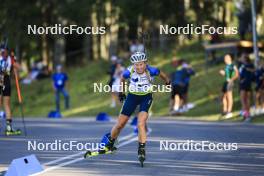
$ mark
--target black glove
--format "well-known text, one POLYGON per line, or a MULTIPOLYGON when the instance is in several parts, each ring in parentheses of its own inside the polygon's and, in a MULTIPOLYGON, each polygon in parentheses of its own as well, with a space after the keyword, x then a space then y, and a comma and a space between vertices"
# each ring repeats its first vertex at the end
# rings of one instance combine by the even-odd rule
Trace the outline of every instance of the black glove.
POLYGON ((124 93, 120 92, 119 94, 119 98, 120 102, 122 102, 126 99, 126 95, 124 93))
POLYGON ((169 79, 169 81, 164 84, 168 85, 171 85, 171 81, 169 79))

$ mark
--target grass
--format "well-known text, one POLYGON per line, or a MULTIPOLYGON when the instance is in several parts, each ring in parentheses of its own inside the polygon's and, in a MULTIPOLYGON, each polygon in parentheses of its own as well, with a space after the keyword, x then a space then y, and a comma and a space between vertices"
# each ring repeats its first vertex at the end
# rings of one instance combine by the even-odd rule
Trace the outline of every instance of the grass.
MULTIPOLYGON (((150 56, 150 64, 158 67, 166 73, 171 73, 174 69, 171 65, 171 59, 173 55, 179 58, 185 58, 191 63, 196 71, 196 75, 191 80, 189 95, 189 101, 196 104, 195 107, 183 116, 191 119, 214 120, 218 120, 219 114, 221 111, 220 96, 223 79, 219 74, 219 70, 223 68, 225 64, 214 65, 205 70, 204 53, 202 46, 197 43, 192 43, 189 45, 176 49, 172 49, 170 53, 164 53, 157 51, 153 52, 150 56)), ((109 78, 106 73, 109 68, 109 63, 105 61, 98 61, 96 62, 92 62, 85 66, 71 68, 67 70, 70 78, 69 91, 71 103, 71 110, 62 110, 62 112, 65 117, 72 116, 94 116, 101 112, 105 112, 113 116, 117 116, 121 107, 121 103, 115 108, 110 108, 110 101, 111 97, 109 93, 93 93, 93 83, 100 83, 107 84, 109 78)), ((54 94, 52 87, 51 79, 45 79, 47 80, 36 81, 29 85, 22 85, 22 90, 24 101, 24 110, 25 116, 36 117, 43 117, 47 116, 48 112, 55 109, 54 94)), ((163 116, 168 114, 170 93, 154 93, 154 100, 152 108, 152 112, 154 116, 163 116)), ((14 116, 20 116, 19 107, 14 89, 13 88, 12 104, 14 116)), ((237 85, 234 90, 234 110, 239 112, 240 105, 237 85)), ((128 66, 128 60, 124 66, 128 66)), ((161 84, 160 79, 156 83, 161 84)), ((260 117, 261 120, 256 120, 256 122, 263 121, 260 117)))

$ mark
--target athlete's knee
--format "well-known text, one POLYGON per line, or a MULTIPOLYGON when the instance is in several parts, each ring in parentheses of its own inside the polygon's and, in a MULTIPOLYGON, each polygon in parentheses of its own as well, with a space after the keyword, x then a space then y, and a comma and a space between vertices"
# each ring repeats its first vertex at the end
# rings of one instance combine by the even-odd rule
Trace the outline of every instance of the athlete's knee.
POLYGON ((4 106, 9 108, 10 104, 10 100, 4 100, 3 102, 4 106))
POLYGON ((118 130, 122 130, 125 126, 126 125, 126 121, 118 121, 116 125, 116 129, 118 130))
POLYGON ((137 123, 138 128, 145 128, 146 124, 146 119, 145 118, 141 120, 138 120, 138 125, 137 123))
POLYGON ((138 122, 138 126, 137 124, 138 128, 145 128, 146 122, 145 121, 142 121, 138 122))
POLYGON ((115 126, 118 131, 122 130, 124 128, 125 124, 126 123, 117 123, 116 126, 115 126))

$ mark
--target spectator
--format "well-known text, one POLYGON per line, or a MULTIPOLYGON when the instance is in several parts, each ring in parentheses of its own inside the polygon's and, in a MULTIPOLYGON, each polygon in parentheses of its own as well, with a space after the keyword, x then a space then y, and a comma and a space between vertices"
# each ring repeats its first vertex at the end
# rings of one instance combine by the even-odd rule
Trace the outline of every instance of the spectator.
POLYGON ((183 95, 183 99, 181 100, 183 100, 182 104, 183 102, 182 108, 183 112, 185 112, 189 110, 189 109, 193 107, 193 106, 191 103, 189 106, 188 101, 188 97, 189 85, 191 77, 191 75, 192 77, 195 73, 192 67, 184 60, 182 65, 184 76, 184 82, 183 95))
POLYGON ((240 96, 242 107, 241 115, 246 119, 244 120, 249 120, 250 116, 250 100, 252 91, 252 87, 251 87, 254 80, 254 66, 247 55, 243 54, 241 58, 241 64, 239 68, 239 77, 240 75, 239 84, 240 96))
POLYGON ((222 89, 223 94, 222 99, 223 108, 222 111, 222 116, 224 116, 226 118, 232 118, 233 116, 232 112, 233 104, 233 90, 234 82, 238 77, 239 75, 237 67, 232 63, 232 59, 230 55, 226 54, 224 58, 224 61, 226 65, 224 70, 220 70, 220 72, 219 72, 225 79, 224 78, 224 83, 222 89))
POLYGON ((171 79, 172 89, 170 107, 170 114, 174 115, 175 114, 180 113, 180 109, 182 104, 182 101, 184 93, 184 85, 185 87, 184 80, 184 71, 182 67, 182 60, 176 61, 174 59, 173 64, 176 68, 176 71, 171 74, 171 79))
POLYGON ((68 93, 65 87, 68 80, 68 78, 67 74, 62 72, 62 67, 61 65, 57 65, 56 68, 56 74, 55 72, 52 76, 53 84, 53 88, 55 92, 56 110, 59 111, 60 111, 60 94, 62 93, 64 97, 65 101, 65 109, 69 109, 69 98, 70 98, 68 93))
POLYGON ((255 91, 256 89, 255 102, 255 107, 256 105, 255 113, 256 115, 263 114, 264 112, 264 64, 263 59, 260 63, 260 64, 255 73, 256 79, 256 86, 255 91))
POLYGON ((117 63, 117 58, 118 60, 117 56, 113 55, 112 57, 111 55, 111 63, 110 70, 107 72, 110 76, 108 84, 111 88, 114 81, 114 79, 113 75, 114 75, 117 63))

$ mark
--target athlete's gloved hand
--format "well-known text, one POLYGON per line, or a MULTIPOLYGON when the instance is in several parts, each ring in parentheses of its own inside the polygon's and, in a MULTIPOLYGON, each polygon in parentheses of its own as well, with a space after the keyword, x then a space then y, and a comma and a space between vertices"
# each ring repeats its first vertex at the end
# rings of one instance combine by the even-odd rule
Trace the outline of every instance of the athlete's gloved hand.
POLYGON ((119 93, 119 98, 120 102, 122 102, 126 99, 126 95, 124 93, 120 92, 119 93))
POLYGON ((169 80, 164 84, 169 85, 171 85, 171 81, 169 80))

